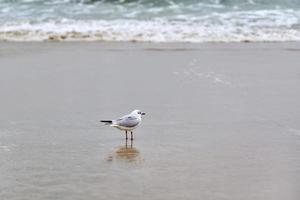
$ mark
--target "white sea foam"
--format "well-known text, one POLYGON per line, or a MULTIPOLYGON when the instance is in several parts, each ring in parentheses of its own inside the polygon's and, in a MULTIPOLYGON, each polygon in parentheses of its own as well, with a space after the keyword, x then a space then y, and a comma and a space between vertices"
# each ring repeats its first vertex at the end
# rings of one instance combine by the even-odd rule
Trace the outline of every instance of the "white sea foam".
POLYGON ((79 21, 67 23, 65 22, 52 22, 33 24, 28 23, 18 24, 6 24, 0 27, 0 40, 17 41, 36 41, 53 40, 80 41, 84 40, 91 41, 133 41, 156 42, 229 42, 252 41, 300 41, 300 32, 299 30, 276 27, 258 28, 260 27, 236 27, 228 25, 214 26, 194 24, 187 24, 178 22, 172 23, 161 21, 137 21, 133 20, 129 21, 117 20, 115 21, 79 21))
POLYGON ((300 129, 297 129, 292 128, 288 129, 288 132, 294 135, 299 136, 300 136, 300 129))
POLYGON ((0 150, 4 151, 5 152, 10 152, 11 151, 9 147, 4 145, 0 145, 0 150))

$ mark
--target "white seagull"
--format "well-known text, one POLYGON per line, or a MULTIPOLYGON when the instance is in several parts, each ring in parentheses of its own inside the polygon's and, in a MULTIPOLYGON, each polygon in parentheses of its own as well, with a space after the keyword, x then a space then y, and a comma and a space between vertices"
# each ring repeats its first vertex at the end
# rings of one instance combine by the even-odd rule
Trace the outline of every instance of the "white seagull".
POLYGON ((133 140, 133 130, 140 124, 142 119, 141 116, 144 115, 145 115, 145 113, 140 111, 141 110, 135 110, 131 112, 131 113, 120 118, 115 120, 103 120, 99 121, 102 122, 106 124, 119 129, 125 131, 126 135, 126 140, 128 139, 127 134, 128 131, 132 132, 131 133, 131 140, 133 140))

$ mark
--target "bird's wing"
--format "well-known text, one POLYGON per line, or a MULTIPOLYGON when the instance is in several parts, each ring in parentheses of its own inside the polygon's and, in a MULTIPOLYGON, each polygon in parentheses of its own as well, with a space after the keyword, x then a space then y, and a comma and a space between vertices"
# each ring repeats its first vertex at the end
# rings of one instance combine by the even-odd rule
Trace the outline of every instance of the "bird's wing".
POLYGON ((140 121, 138 118, 133 116, 128 115, 123 117, 122 117, 116 120, 115 119, 115 124, 119 126, 128 127, 134 127, 138 125, 140 121))

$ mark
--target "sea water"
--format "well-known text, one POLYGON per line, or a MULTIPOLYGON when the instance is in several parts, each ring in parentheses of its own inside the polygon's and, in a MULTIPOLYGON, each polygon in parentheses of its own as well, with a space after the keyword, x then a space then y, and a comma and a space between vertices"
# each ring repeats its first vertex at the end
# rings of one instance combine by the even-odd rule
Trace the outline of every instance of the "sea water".
POLYGON ((300 0, 294 0, 14 0, 0 0, 0 41, 43 41, 47 40, 78 41, 132 41, 155 42, 218 42, 269 41, 300 41, 300 0))

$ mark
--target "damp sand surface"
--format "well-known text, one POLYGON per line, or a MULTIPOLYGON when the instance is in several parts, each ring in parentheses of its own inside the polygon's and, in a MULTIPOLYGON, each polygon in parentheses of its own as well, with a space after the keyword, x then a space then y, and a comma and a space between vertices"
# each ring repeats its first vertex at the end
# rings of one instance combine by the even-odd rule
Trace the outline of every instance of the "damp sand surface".
POLYGON ((196 200, 216 200, 220 199, 237 200, 297 200, 300 196, 300 50, 299 43, 272 43, 184 44, 116 43, 8 43, 2 42, 0 48, 0 199, 7 200, 57 199, 66 200, 93 199, 128 200, 136 199, 167 200, 181 199, 196 200), (126 142, 124 133, 99 123, 100 119, 116 118, 137 108, 147 113, 141 125, 135 132, 135 140, 126 142))

